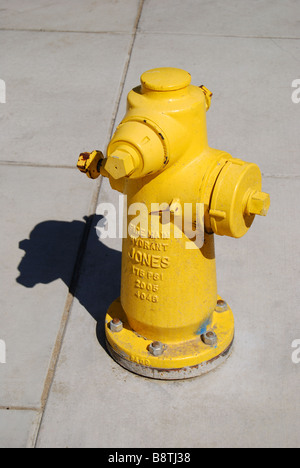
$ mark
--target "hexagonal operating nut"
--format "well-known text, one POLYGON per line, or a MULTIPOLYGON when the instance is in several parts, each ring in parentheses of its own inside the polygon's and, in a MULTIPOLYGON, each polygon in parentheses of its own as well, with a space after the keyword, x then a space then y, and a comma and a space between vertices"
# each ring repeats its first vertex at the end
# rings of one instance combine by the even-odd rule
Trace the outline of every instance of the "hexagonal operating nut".
POLYGON ((130 153, 124 150, 116 150, 108 157, 105 166, 105 170, 115 179, 119 179, 128 176, 135 170, 135 166, 133 158, 130 153))
POLYGON ((202 340, 206 345, 213 346, 217 343, 217 335, 211 330, 210 330, 200 336, 202 340))
POLYGON ((123 328, 123 324, 121 320, 117 318, 113 318, 115 319, 111 320, 109 325, 112 332, 120 332, 123 328))
POLYGON ((161 342, 155 341, 149 345, 149 352, 154 356, 159 356, 163 353, 165 348, 163 344, 161 342))
POLYGON ((253 193, 252 193, 249 198, 247 204, 247 212, 250 214, 255 215, 266 216, 270 206, 270 198, 269 194, 262 192, 257 191, 253 193))

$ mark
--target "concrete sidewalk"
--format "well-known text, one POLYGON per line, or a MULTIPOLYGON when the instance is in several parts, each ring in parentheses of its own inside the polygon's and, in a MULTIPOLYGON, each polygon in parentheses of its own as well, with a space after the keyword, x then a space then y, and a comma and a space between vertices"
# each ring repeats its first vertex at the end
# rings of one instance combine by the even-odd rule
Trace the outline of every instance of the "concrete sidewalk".
POLYGON ((300 405, 299 401, 300 367, 292 358, 292 343, 300 338, 299 291, 299 243, 298 197, 300 193, 300 103, 292 101, 292 81, 299 79, 300 41, 299 27, 300 13, 299 3, 292 0, 222 0, 97 0, 53 2, 43 0, 0 0, 0 79, 6 82, 6 103, 0 103, 1 252, 0 343, 5 344, 5 363, 0 363, 0 447, 106 447, 110 448, 125 447, 300 447, 300 405), (142 71, 161 66, 184 68, 192 74, 193 84, 204 84, 215 93, 208 117, 209 145, 259 165, 263 174, 263 190, 271 194, 271 208, 267 218, 256 219, 250 232, 240 240, 216 237, 216 252, 219 292, 232 306, 236 321, 236 339, 233 354, 225 364, 208 375, 187 381, 169 382, 149 380, 127 372, 112 360, 105 348, 103 322, 107 307, 120 293, 121 240, 98 240, 95 228, 100 216, 94 216, 98 203, 106 201, 118 203, 118 194, 112 191, 107 181, 90 181, 75 169, 80 151, 105 150, 113 130, 124 114, 127 94, 138 83, 142 71))

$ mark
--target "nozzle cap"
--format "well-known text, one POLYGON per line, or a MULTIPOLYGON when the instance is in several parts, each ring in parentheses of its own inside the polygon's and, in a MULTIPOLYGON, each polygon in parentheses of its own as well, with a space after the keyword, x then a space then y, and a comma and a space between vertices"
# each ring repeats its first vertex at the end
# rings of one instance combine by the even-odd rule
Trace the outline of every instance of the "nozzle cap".
POLYGON ((135 165, 134 160, 131 154, 124 150, 119 149, 114 151, 107 159, 105 166, 105 170, 115 179, 119 179, 123 177, 129 176, 135 169, 135 165))

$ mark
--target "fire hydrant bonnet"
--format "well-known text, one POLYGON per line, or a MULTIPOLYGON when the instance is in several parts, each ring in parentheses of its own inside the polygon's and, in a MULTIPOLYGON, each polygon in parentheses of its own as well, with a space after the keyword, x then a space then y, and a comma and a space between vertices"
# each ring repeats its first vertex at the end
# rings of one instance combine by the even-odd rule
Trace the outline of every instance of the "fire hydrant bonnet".
POLYGON ((191 81, 191 75, 186 71, 174 68, 159 68, 150 70, 144 73, 141 77, 142 90, 146 91, 149 90, 161 92, 176 91, 185 88, 190 85, 191 81))

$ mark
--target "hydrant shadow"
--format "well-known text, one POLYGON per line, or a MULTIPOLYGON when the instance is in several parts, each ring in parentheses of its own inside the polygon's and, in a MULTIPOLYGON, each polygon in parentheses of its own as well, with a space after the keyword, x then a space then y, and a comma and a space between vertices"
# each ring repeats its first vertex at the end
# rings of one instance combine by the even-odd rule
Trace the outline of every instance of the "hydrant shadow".
POLYGON ((16 280, 20 284, 27 288, 32 288, 38 284, 48 284, 58 279, 62 279, 71 293, 97 322, 96 331, 97 337, 101 346, 106 349, 105 343, 104 320, 108 307, 120 295, 121 256, 121 252, 108 248, 98 238, 95 227, 102 217, 97 215, 89 217, 85 217, 83 221, 75 220, 71 222, 50 220, 41 223, 34 227, 28 239, 22 240, 18 247, 26 252, 18 267, 20 273, 16 280))

